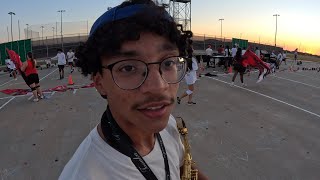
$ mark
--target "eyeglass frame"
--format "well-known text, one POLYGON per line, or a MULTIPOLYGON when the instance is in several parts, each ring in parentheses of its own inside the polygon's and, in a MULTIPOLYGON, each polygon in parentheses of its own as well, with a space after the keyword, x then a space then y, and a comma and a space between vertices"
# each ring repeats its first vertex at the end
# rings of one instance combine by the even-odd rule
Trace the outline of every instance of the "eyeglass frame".
POLYGON ((133 90, 137 89, 142 86, 142 85, 148 77, 149 73, 149 65, 158 64, 159 64, 159 72, 161 77, 166 83, 171 84, 176 84, 180 82, 181 82, 185 75, 187 71, 187 62, 185 57, 181 56, 170 56, 160 61, 156 62, 147 63, 141 60, 137 59, 126 59, 119 61, 113 63, 105 66, 102 65, 102 68, 110 70, 113 81, 120 89, 125 90, 133 90), (121 62, 127 61, 131 61, 129 60, 133 60, 141 62, 146 65, 146 73, 145 77, 141 83, 141 84, 134 88, 130 89, 126 89, 119 86, 116 82, 114 78, 113 72, 112 70, 115 65, 121 62), (174 83, 170 83, 168 82, 162 77, 161 64, 162 63, 166 60, 173 57, 182 58, 183 58, 184 70, 183 74, 182 74, 180 79, 176 82, 174 83))

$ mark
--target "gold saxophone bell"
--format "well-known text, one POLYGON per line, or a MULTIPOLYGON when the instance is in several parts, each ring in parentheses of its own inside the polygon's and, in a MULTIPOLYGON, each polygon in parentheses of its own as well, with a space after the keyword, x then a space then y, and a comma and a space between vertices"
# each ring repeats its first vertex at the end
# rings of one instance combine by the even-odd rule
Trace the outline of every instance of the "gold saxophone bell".
POLYGON ((178 130, 181 135, 185 150, 184 155, 184 164, 182 168, 182 171, 181 180, 198 180, 198 170, 192 170, 192 164, 196 164, 192 161, 191 148, 187 138, 188 131, 185 124, 184 120, 180 117, 176 117, 177 125, 178 130))

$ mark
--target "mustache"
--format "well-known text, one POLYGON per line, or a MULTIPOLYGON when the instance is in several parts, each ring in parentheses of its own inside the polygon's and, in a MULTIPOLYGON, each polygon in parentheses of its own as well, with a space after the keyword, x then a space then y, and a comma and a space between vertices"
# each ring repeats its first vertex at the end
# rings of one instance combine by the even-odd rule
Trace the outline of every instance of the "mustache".
POLYGON ((151 103, 153 102, 168 101, 170 102, 170 105, 174 103, 175 101, 176 100, 172 97, 162 95, 159 95, 155 96, 150 96, 139 102, 133 104, 132 107, 134 109, 136 109, 145 104, 151 103))

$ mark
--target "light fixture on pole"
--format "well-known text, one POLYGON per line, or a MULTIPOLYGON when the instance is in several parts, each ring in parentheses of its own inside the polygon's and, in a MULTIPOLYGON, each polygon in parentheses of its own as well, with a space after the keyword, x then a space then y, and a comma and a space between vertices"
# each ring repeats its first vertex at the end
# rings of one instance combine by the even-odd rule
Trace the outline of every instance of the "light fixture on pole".
POLYGON ((62 50, 63 48, 63 38, 62 33, 63 35, 62 22, 62 13, 67 11, 63 10, 59 10, 56 12, 60 12, 61 14, 61 40, 62 50))
POLYGON ((220 22, 221 20, 221 42, 222 40, 222 21, 225 19, 219 19, 220 22))
POLYGON ((11 41, 13 41, 13 36, 12 23, 12 15, 17 15, 13 12, 10 12, 8 13, 11 17, 11 41))
POLYGON ((273 14, 275 15, 272 15, 276 17, 276 25, 275 38, 275 47, 277 47, 277 20, 278 16, 281 16, 278 14, 273 14))

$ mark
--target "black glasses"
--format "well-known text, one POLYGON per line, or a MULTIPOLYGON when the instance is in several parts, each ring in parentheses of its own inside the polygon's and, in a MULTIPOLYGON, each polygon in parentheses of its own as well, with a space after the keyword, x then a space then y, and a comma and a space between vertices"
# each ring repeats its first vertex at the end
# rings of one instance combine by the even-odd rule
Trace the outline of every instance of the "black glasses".
POLYGON ((147 63, 143 61, 135 59, 128 59, 116 62, 112 64, 106 66, 102 66, 102 67, 111 71, 112 76, 113 80, 118 87, 125 90, 131 90, 139 88, 144 82, 147 78, 149 70, 148 66, 154 64, 159 64, 159 72, 163 80, 169 84, 173 84, 178 83, 183 79, 186 72, 186 59, 182 57, 178 56, 175 56, 166 58, 159 62, 147 63))

